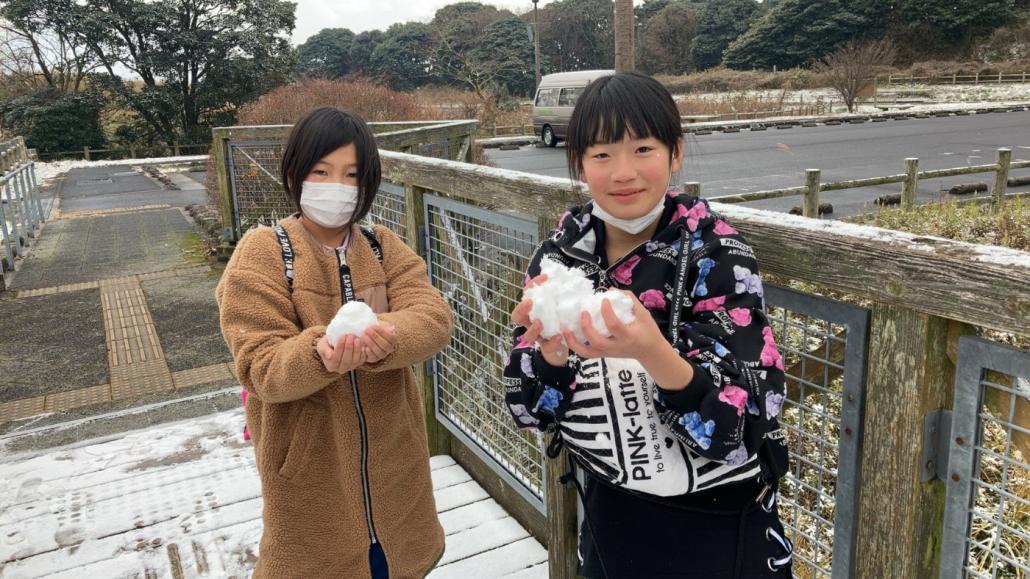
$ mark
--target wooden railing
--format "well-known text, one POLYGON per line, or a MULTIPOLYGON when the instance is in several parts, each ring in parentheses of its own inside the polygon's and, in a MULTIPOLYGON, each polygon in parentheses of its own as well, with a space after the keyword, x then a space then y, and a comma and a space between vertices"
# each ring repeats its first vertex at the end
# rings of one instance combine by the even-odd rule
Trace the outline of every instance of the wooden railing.
MULTIPOLYGON (((942 518, 946 482, 922 479, 921 449, 938 441, 923 439, 926 414, 951 407, 955 373, 954 345, 961 335, 987 330, 1025 336, 1030 326, 1030 254, 1021 251, 920 236, 877 228, 764 211, 713 201, 712 208, 746 236, 759 257, 763 272, 816 293, 830 293, 869 309, 868 355, 861 362, 865 376, 864 438, 857 458, 861 481, 857 499, 854 567, 833 576, 852 577, 938 577, 942 518)), ((415 248, 422 248, 427 194, 494 212, 521 215, 536 221, 540 240, 548 236, 557 218, 567 207, 585 202, 587 195, 564 180, 391 151, 382 151, 384 180, 403 186, 405 240, 415 248)), ((549 549, 550 577, 575 578, 576 556, 576 496, 571 489, 558 483, 563 463, 548 463, 543 481, 546 509, 542 513, 478 454, 455 437, 435 418, 433 402, 436 395, 430 369, 421 367, 431 452, 452 455, 484 488, 549 549)), ((920 177, 914 168, 895 183, 920 177)), ((218 138, 253 137, 253 130, 218 138)), ((1006 163, 1000 162, 986 167, 1001 174, 1006 163)), ((814 181, 807 190, 830 190, 814 181)), ((505 412, 495 420, 511 421, 505 412)))
POLYGON ((1027 83, 1030 79, 1030 73, 1026 72, 1016 73, 1002 73, 978 73, 962 75, 955 73, 948 75, 917 76, 907 75, 889 75, 884 79, 885 84, 993 84, 1016 83, 1027 83))
POLYGON ((902 184, 900 202, 903 207, 912 207, 915 203, 919 181, 927 179, 985 173, 994 173, 991 201, 996 209, 1001 207, 1007 194, 1010 170, 1030 167, 1030 160, 1012 161, 1012 150, 1007 148, 1000 148, 997 152, 997 161, 991 164, 925 171, 918 171, 919 158, 905 158, 905 173, 878 177, 827 183, 821 183, 821 169, 806 169, 806 184, 801 186, 716 197, 710 199, 722 203, 736 203, 803 195, 802 215, 808 217, 817 217, 822 193, 828 192, 898 183, 902 184))

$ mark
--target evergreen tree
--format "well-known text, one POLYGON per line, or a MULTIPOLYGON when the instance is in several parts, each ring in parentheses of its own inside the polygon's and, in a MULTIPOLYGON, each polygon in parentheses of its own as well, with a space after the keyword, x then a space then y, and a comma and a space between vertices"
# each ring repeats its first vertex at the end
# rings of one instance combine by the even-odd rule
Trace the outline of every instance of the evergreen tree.
POLYGON ((351 57, 350 52, 356 35, 348 29, 342 28, 326 28, 313 35, 305 42, 297 47, 297 71, 302 74, 331 78, 337 78, 345 76, 351 72, 351 57))
POLYGON ((780 0, 725 50, 723 64, 738 69, 769 69, 773 67, 786 68, 804 65, 827 54, 853 38, 880 38, 885 31, 889 13, 887 0, 780 0))
POLYGON ((759 4, 753 0, 716 0, 705 3, 701 10, 696 34, 691 47, 691 59, 695 68, 701 70, 717 66, 722 62, 723 54, 729 45, 747 31, 754 19, 760 12, 759 4))

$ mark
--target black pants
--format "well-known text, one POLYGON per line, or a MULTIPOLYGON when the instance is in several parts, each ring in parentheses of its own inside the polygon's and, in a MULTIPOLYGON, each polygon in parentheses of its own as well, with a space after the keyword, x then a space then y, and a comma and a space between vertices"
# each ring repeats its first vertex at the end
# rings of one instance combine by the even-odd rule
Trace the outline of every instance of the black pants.
POLYGON ((753 505, 763 486, 753 482, 718 488, 700 495, 691 495, 690 508, 676 506, 674 501, 657 501, 631 494, 588 477, 585 505, 587 517, 597 535, 593 536, 585 519, 580 532, 580 574, 591 579, 606 579, 601 564, 602 558, 608 579, 733 579, 740 558, 738 579, 780 579, 792 577, 789 552, 776 537, 784 537, 784 533, 774 501, 764 501, 768 511, 758 505, 741 517, 741 510, 753 505), (782 565, 770 565, 777 560, 782 565))

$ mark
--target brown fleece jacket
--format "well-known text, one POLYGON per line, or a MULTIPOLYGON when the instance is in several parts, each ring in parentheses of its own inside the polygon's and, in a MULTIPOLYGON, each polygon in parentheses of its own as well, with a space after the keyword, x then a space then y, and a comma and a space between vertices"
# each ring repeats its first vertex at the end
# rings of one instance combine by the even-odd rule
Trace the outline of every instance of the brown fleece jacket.
MULTIPOLYGON (((259 227, 248 232, 240 241, 216 290, 222 333, 232 353, 240 382, 250 393, 246 409, 248 428, 253 440, 264 500, 264 529, 254 578, 368 578, 370 537, 362 481, 359 411, 348 375, 327 372, 313 346, 341 305, 339 268, 335 252, 320 245, 294 216, 282 221, 295 252, 293 293, 288 291, 281 248, 272 227, 259 227)), ((380 320, 396 325, 397 350, 381 362, 357 370, 359 397, 367 428, 368 480, 375 531, 387 559, 391 579, 422 578, 443 555, 444 537, 436 512, 429 466, 426 432, 419 387, 410 368, 443 348, 452 333, 452 317, 448 304, 428 280, 425 263, 390 230, 377 226, 374 232, 382 247, 384 260, 380 266, 366 237, 354 229, 346 252, 356 294, 376 310, 380 320)))

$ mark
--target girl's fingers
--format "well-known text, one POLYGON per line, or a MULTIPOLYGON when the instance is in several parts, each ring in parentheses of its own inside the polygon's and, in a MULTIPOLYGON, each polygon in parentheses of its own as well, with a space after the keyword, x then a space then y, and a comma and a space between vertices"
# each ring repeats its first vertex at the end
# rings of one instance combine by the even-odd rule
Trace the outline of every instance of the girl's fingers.
POLYGON ((530 324, 530 325, 525 333, 523 334, 522 339, 527 342, 537 342, 542 331, 542 323, 538 320, 530 324))
POLYGON ((568 348, 583 358, 594 358, 601 357, 601 353, 594 347, 579 342, 572 332, 565 332, 565 341, 568 346, 568 348))
POLYGON ((369 349, 379 355, 384 356, 388 353, 393 350, 393 343, 386 333, 386 329, 379 326, 373 326, 366 330, 365 335, 365 343, 369 349))
POLYGON ((535 287, 533 286, 539 285, 545 282, 548 278, 546 274, 541 274, 531 279, 527 284, 525 288, 535 287))
POLYGON ((527 299, 521 301, 512 311, 511 317, 514 324, 525 327, 529 324, 529 313, 532 307, 532 301, 527 299))
MULTIPOLYGON (((609 339, 600 335, 596 330, 593 325, 591 317, 587 312, 581 312, 581 323, 584 335, 591 346, 597 346, 609 339)), ((603 302, 602 307, 602 312, 604 307, 603 302)))
POLYGON ((601 315, 609 332, 613 337, 621 335, 622 332, 625 326, 615 313, 613 307, 608 299, 603 299, 601 307, 601 315))

